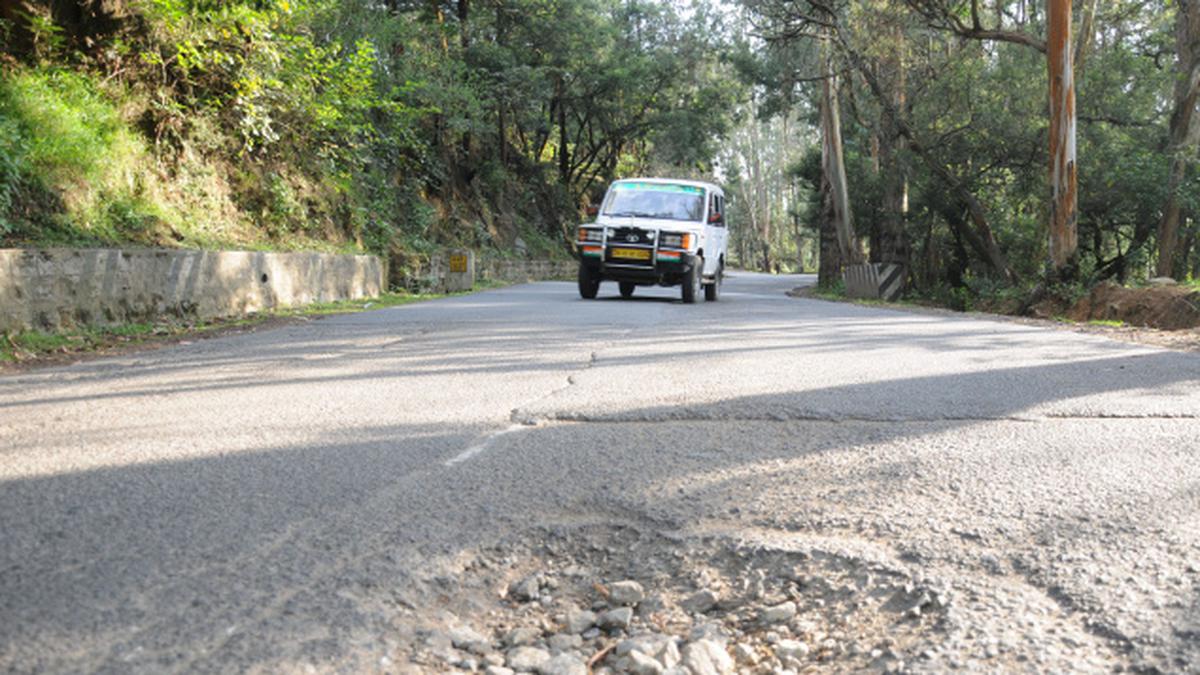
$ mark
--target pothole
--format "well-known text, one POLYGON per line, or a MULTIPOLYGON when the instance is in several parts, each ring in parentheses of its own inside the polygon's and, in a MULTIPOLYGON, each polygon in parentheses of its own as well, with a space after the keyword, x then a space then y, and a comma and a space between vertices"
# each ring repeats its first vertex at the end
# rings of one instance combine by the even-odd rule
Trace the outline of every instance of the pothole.
POLYGON ((539 529, 520 538, 473 554, 455 573, 434 580, 442 608, 427 613, 408 650, 395 656, 414 672, 534 672, 546 674, 622 673, 767 673, 821 671, 903 671, 923 659, 932 659, 943 638, 948 595, 931 582, 917 579, 889 563, 847 553, 769 545, 748 545, 722 537, 696 539, 608 524, 539 529))

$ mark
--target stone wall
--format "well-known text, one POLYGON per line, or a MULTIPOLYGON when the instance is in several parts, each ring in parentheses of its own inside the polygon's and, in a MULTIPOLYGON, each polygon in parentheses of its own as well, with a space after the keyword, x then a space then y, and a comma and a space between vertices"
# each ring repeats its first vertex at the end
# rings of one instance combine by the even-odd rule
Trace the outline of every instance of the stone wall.
POLYGON ((478 280, 513 282, 524 282, 546 280, 574 280, 578 272, 578 262, 573 261, 493 259, 480 261, 476 266, 478 280))
POLYGON ((51 329, 66 325, 106 324, 147 320, 162 316, 204 319, 236 316, 272 308, 303 305, 314 302, 375 297, 384 291, 385 268, 378 257, 311 253, 276 253, 229 251, 77 249, 0 249, 0 331, 28 329, 51 329))
MULTIPOLYGON (((546 280, 575 280, 579 264, 573 260, 483 258, 475 255, 473 262, 476 281, 495 281, 513 283, 521 283, 546 280)), ((418 277, 409 280, 403 285, 417 289, 446 290, 446 281, 449 270, 449 253, 433 256, 428 267, 418 277)))

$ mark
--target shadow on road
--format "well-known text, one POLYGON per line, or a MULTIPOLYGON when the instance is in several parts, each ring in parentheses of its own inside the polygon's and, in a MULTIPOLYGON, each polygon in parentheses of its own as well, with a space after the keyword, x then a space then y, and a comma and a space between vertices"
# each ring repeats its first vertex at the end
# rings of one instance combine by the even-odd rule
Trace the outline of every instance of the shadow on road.
MULTIPOLYGON (((874 525, 873 535, 903 550, 913 533, 881 527, 888 517, 931 538, 953 536, 938 526, 928 531, 913 502, 949 521, 986 517, 1007 526, 986 533, 993 547, 1025 558, 1051 576, 1057 561, 1040 559, 1029 541, 1067 518, 1124 519, 1130 537, 1116 539, 1104 528, 1075 528, 1079 545, 1101 552, 1141 538, 1185 537, 1194 545, 1198 478, 1194 458, 1164 454, 1145 464, 1137 441, 1143 427, 1113 428, 1112 442, 1095 449, 1064 434, 1039 440, 1032 425, 1017 425, 999 435, 976 433, 991 418, 1008 418, 1055 403, 1117 393, 1170 413, 1172 399, 1193 400, 1200 383, 1200 357, 1090 342, 1093 358, 943 375, 899 377, 676 407, 649 406, 620 410, 613 424, 562 424, 520 431, 467 463, 447 468, 443 462, 477 440, 478 430, 442 425, 375 425, 297 445, 79 471, 51 475, 0 481, 0 670, 98 670, 227 669, 250 663, 284 664, 342 658, 362 635, 391 630, 396 616, 390 593, 424 572, 421 561, 447 559, 502 535, 571 513, 607 514, 616 520, 635 514, 676 527, 726 516, 726 499, 763 498, 744 508, 759 525, 802 531, 841 527, 825 518, 832 509, 861 537, 855 518, 874 525), (814 410, 879 419, 932 405, 934 421, 884 423, 786 422, 814 410), (977 406, 970 415, 938 415, 939 400, 946 410, 977 406), (1004 512, 1014 490, 1024 511, 1004 512), (1173 493, 1168 508, 1155 499, 1173 493), (1107 461, 1126 475, 1104 470, 1107 461), (1073 482, 1064 499, 1061 482, 1073 482)), ((436 375, 521 374, 572 367, 552 347, 578 339, 578 327, 559 330, 494 321, 460 333, 435 332, 444 314, 432 310, 418 326, 352 318, 280 330, 275 341, 224 339, 217 350, 180 351, 115 373, 113 363, 91 363, 33 389, 3 392, 4 416, 55 403, 116 401, 152 404, 156 397, 252 388, 325 387, 331 394, 362 381, 415 380, 436 375), (313 354, 333 355, 341 372, 331 375, 313 354)), ((995 336, 950 328, 934 336, 921 329, 940 319, 877 314, 846 306, 800 328, 778 314, 709 320, 695 349, 622 358, 620 366, 729 354, 848 351, 864 357, 902 341, 929 354, 976 350, 984 360, 1044 344, 1044 330, 1009 327, 995 336), (746 347, 749 338, 776 344, 746 347)), ((696 342, 695 329, 667 325, 651 335, 631 335, 597 320, 594 334, 631 349, 696 342)), ((17 438, 0 436, 0 456, 24 452, 17 438)), ((120 435, 127 418, 87 433, 120 435)), ((187 434, 165 424, 158 432, 187 444, 187 434)), ((1200 622, 1195 603, 1177 619, 1200 622)), ((90 440, 84 433, 76 446, 85 453, 90 440)))

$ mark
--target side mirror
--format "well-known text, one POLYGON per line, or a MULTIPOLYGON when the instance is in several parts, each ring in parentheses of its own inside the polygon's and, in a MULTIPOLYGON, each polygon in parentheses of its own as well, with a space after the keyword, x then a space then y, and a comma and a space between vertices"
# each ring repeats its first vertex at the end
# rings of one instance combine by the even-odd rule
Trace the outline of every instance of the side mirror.
POLYGON ((594 217, 598 215, 599 211, 599 205, 592 204, 586 208, 586 212, 589 217, 594 217))

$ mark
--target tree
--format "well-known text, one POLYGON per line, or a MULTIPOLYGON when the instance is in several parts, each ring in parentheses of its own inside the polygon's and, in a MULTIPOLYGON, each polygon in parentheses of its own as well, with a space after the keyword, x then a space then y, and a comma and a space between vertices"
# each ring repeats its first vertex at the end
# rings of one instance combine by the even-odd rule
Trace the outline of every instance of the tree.
POLYGON ((1200 97, 1200 0, 1176 0, 1175 27, 1176 74, 1173 95, 1173 109, 1170 119, 1167 152, 1170 165, 1166 200, 1158 227, 1158 259, 1155 272, 1160 277, 1182 276, 1185 266, 1179 256, 1179 233, 1182 208, 1179 194, 1189 164, 1196 159, 1197 145, 1200 140, 1200 124, 1196 110, 1200 97))
POLYGON ((853 225, 844 159, 837 79, 832 66, 832 46, 826 38, 822 41, 821 122, 823 183, 827 186, 830 204, 828 212, 837 236, 842 264, 862 263, 863 257, 858 238, 853 225))
POLYGON ((1049 77, 1050 120, 1049 139, 1051 197, 1050 202, 1050 253, 1054 278, 1073 278, 1077 267, 1076 251, 1078 246, 1077 231, 1078 210, 1077 204, 1075 87, 1071 43, 1071 0, 1047 0, 1048 16, 1047 61, 1049 77))

